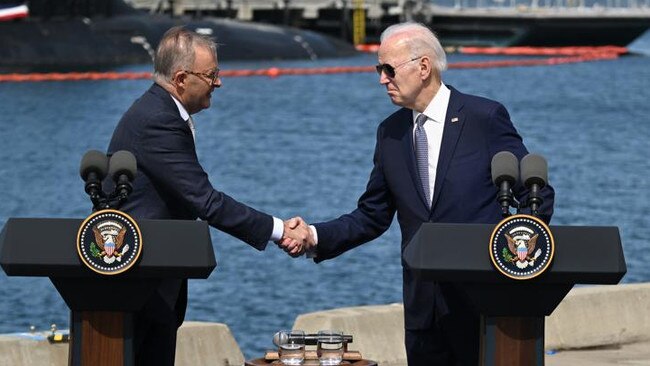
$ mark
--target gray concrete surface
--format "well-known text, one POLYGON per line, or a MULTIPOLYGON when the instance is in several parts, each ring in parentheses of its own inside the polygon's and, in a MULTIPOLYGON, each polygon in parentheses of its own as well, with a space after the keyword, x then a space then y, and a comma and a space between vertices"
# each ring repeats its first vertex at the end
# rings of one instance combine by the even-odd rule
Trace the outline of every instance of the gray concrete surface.
POLYGON ((177 337, 177 343, 175 364, 179 366, 191 366, 212 365, 219 366, 244 365, 244 356, 239 347, 235 339, 227 325, 219 323, 196 322, 186 321, 179 329, 177 337))
POLYGON ((62 344, 50 345, 46 339, 47 334, 43 333, 29 334, 20 335, 0 335, 0 366, 60 366, 67 365, 68 357, 68 344, 62 344))
MULTIPOLYGON (((546 318, 546 366, 650 365, 650 283, 611 286, 582 287, 573 289, 551 316, 546 318)), ((299 315, 294 324, 294 329, 301 329, 311 333, 323 329, 338 329, 355 337, 349 349, 360 351, 364 358, 375 360, 382 366, 406 366, 403 327, 403 308, 401 304, 344 308, 299 315)), ((245 362, 242 353, 228 327, 217 323, 187 322, 179 329, 176 366, 241 365, 245 362)), ((68 344, 50 345, 45 339, 46 333, 15 335, 0 335, 0 366, 67 366, 68 344)))
MULTIPOLYGON (((230 330, 225 324, 200 322, 186 322, 179 328, 175 365, 180 366, 231 366, 244 364, 244 357, 230 330)), ((46 339, 47 333, 35 333, 33 334, 0 335, 0 366, 64 366, 68 364, 68 344, 50 344, 46 339)))
POLYGON ((637 342, 637 343, 607 346, 586 349, 566 350, 560 351, 554 354, 547 354, 545 357, 545 366, 610 366, 614 365, 641 366, 650 366, 650 342, 637 342))
POLYGON ((546 348, 559 349, 566 349, 583 348, 650 341, 650 284, 646 283, 610 286, 575 287, 545 322, 546 334, 545 342, 546 348))
MULTIPOLYGON (((650 283, 624 285, 583 287, 574 288, 545 322, 546 331, 545 344, 548 354, 545 359, 548 365, 558 366, 587 365, 650 365, 650 283)), ((401 366, 406 364, 402 326, 403 307, 400 303, 392 305, 345 308, 300 315, 294 323, 294 328, 312 332, 322 329, 339 329, 354 336, 354 341, 350 348, 360 351, 363 356, 387 366, 401 366)))

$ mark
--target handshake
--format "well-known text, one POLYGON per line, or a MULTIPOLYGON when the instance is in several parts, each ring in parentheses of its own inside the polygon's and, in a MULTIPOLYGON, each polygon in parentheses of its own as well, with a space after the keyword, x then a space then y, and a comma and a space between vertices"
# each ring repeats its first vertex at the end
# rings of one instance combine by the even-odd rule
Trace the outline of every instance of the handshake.
POLYGON ((304 254, 305 252, 314 250, 316 245, 315 239, 311 229, 301 217, 295 217, 288 220, 284 221, 284 230, 282 238, 278 241, 276 241, 276 244, 292 257, 298 257, 304 254))

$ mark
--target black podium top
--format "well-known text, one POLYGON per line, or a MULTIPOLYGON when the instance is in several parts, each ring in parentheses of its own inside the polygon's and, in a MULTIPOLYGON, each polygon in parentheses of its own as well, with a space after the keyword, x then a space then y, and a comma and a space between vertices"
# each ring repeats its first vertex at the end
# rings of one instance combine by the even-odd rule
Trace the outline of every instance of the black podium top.
MULTIPOLYGON (((54 278, 84 278, 103 277, 84 266, 78 256, 76 246, 77 234, 83 219, 54 219, 10 218, 0 234, 0 264, 8 276, 42 276, 54 278)), ((143 246, 141 257, 136 265, 127 272, 117 275, 121 278, 207 278, 216 266, 216 262, 207 223, 200 221, 170 220, 138 220, 138 224, 141 230, 143 246)))
POLYGON ((554 259, 547 270, 537 277, 523 281, 509 278, 494 268, 489 254, 490 238, 495 225, 483 224, 460 224, 424 223, 404 251, 403 256, 406 265, 424 278, 447 283, 465 294, 478 313, 490 317, 536 317, 550 315, 575 284, 617 284, 626 272, 626 266, 617 227, 585 227, 557 226, 551 227, 555 245, 554 259), (522 306, 521 301, 513 301, 513 293, 520 299, 527 299, 526 306, 522 306))
MULTIPOLYGON (((439 281, 486 283, 505 283, 518 281, 505 277, 493 267, 489 253, 489 244, 494 225, 484 224, 460 224, 424 223, 404 251, 403 257, 409 267, 439 281)), ((618 227, 602 227, 552 226, 551 230, 555 239, 555 255, 551 265, 547 271, 538 277, 527 281, 552 284, 568 283, 597 284, 617 284, 626 272, 626 267, 618 227)))

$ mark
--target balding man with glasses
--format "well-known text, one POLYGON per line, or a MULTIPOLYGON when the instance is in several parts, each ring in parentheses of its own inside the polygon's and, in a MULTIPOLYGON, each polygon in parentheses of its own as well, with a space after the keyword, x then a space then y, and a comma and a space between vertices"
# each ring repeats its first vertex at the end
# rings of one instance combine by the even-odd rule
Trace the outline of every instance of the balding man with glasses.
MULTIPOLYGON (((211 39, 180 27, 175 27, 166 32, 157 49, 154 61, 154 84, 131 106, 118 123, 108 149, 109 154, 126 149, 137 157, 138 170, 129 199, 121 209, 137 219, 160 219, 205 220, 212 226, 233 236, 260 250, 264 250, 269 240, 282 241, 283 250, 295 257, 303 252, 303 244, 309 235, 308 228, 289 221, 285 222, 240 203, 227 195, 214 189, 198 160, 195 149, 195 130, 191 115, 210 107, 212 91, 221 86, 215 42, 211 39)), ((143 308, 134 315, 134 344, 136 365, 174 365, 177 329, 183 322, 187 301, 187 280, 163 280, 143 308)))
MULTIPOLYGON (((382 35, 376 68, 379 78, 393 104, 402 107, 383 121, 378 128, 373 168, 365 191, 360 198, 356 210, 331 221, 313 225, 309 250, 318 262, 336 257, 346 251, 377 238, 389 228, 396 212, 402 235, 402 252, 423 222, 467 223, 497 223, 502 219, 500 206, 496 199, 497 190, 491 180, 491 159, 498 151, 511 151, 520 159, 528 153, 504 106, 497 102, 480 97, 464 94, 441 82, 441 72, 446 69, 446 55, 436 36, 425 26, 413 22, 388 27, 382 35)), ((405 324, 405 343, 409 366, 477 366, 479 351, 479 317, 462 293, 449 283, 438 283, 420 277, 403 265, 403 293, 405 324)), ((549 222, 552 211, 554 190, 548 185, 541 191, 545 201, 539 211, 542 218, 549 222)), ((521 202, 528 192, 520 183, 512 189, 521 202)))

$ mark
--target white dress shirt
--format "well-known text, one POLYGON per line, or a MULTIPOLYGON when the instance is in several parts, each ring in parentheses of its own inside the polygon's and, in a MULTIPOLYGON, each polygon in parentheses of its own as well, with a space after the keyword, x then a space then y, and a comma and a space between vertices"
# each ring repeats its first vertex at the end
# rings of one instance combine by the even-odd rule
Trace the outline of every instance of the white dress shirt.
MULTIPOLYGON (((446 114, 450 98, 450 89, 442 82, 439 90, 426 108, 422 113, 428 118, 423 126, 427 136, 428 156, 429 190, 429 197, 433 198, 434 187, 435 183, 437 166, 439 158, 440 151, 446 114)), ((415 139, 416 118, 421 114, 413 109, 413 117, 412 121, 413 125, 413 139, 415 139)))
MULTIPOLYGON (((438 162, 445 120, 450 97, 450 90, 442 81, 440 88, 423 113, 428 118, 424 125, 427 136, 428 148, 428 160, 430 197, 433 197, 434 187, 436 175, 436 171, 438 162)), ((413 127, 413 139, 415 136, 416 118, 421 114, 413 109, 413 115, 412 119, 413 127)), ((316 228, 310 224, 310 229, 316 244, 318 243, 318 236, 316 228)), ((307 257, 315 257, 314 250, 307 253, 307 257)))

